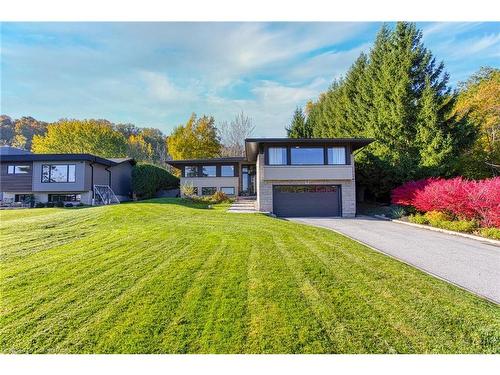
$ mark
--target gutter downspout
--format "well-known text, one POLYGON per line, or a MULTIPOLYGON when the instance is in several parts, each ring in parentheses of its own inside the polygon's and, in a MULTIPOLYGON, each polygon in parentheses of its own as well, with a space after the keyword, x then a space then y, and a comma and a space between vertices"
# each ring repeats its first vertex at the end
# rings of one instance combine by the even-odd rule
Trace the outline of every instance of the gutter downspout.
POLYGON ((92 193, 91 204, 94 205, 95 196, 94 185, 94 169, 93 167, 94 163, 92 162, 88 164, 91 168, 91 189, 92 193))

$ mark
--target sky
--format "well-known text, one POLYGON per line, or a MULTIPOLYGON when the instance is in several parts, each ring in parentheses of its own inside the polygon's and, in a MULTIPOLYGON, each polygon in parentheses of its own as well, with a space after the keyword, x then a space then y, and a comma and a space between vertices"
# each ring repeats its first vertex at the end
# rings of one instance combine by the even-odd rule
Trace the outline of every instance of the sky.
MULTIPOLYGON (((0 74, 0 112, 15 118, 26 116, 49 122, 64 118, 104 118, 116 123, 131 123, 143 127, 157 127, 167 134, 175 127, 186 122, 192 113, 215 116, 216 123, 229 121, 242 111, 251 118, 256 128, 254 135, 260 137, 285 136, 285 128, 289 123, 295 108, 315 99, 337 78, 344 74, 360 53, 369 51, 381 23, 235 23, 193 23, 1 23, 0 74)), ((483 66, 500 67, 500 23, 416 23, 423 31, 424 43, 439 61, 444 61, 453 88, 483 66)))

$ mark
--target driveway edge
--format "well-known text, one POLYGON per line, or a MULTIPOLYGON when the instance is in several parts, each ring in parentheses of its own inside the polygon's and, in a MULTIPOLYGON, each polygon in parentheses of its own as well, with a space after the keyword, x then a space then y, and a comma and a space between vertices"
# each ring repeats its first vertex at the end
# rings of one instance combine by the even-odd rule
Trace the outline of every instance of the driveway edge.
MULTIPOLYGON (((309 224, 305 222, 299 221, 293 221, 293 222, 315 227, 320 227, 334 232, 350 239, 379 253, 389 257, 397 261, 414 268, 422 272, 440 280, 455 286, 474 295, 494 304, 500 307, 500 302, 494 300, 488 297, 477 292, 467 288, 443 277, 433 273, 418 266, 401 259, 374 247, 360 240, 353 238, 346 234, 332 228, 326 226, 309 224)), ((387 218, 383 218, 389 221, 395 221, 387 218)), ((286 219, 284 220, 291 221, 286 219)))
MULTIPOLYGON (((426 225, 418 224, 395 219, 388 218, 384 216, 378 215, 373 215, 374 218, 390 221, 397 223, 415 227, 429 230, 453 235, 467 238, 475 240, 489 243, 500 247, 500 241, 492 239, 464 233, 434 227, 426 225)), ((363 214, 358 216, 364 216, 363 214)))

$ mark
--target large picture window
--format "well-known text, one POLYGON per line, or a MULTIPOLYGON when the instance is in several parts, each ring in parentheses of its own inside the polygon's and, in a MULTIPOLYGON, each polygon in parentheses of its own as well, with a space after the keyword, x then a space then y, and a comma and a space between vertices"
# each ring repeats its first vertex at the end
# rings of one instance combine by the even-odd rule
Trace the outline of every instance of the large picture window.
POLYGON ((328 160, 328 164, 346 164, 346 154, 345 147, 331 147, 327 149, 328 160))
POLYGON ((30 166, 26 165, 8 165, 8 168, 7 173, 10 174, 25 174, 29 173, 30 169, 30 166))
POLYGON ((185 166, 185 177, 197 177, 198 175, 198 167, 196 166, 185 166))
POLYGON ((286 165, 287 163, 287 151, 286 147, 269 147, 268 150, 268 164, 271 165, 286 165))
POLYGON ((202 176, 205 177, 215 177, 216 175, 216 166, 203 166, 202 169, 202 176))
POLYGON ((221 168, 221 176, 224 177, 234 177, 234 166, 232 165, 222 165, 221 168))
POLYGON ((42 174, 41 183, 60 183, 75 182, 75 164, 60 164, 58 165, 42 165, 42 174))
POLYGON ((291 161, 291 165, 320 165, 324 164, 324 149, 319 147, 312 148, 312 147, 307 148, 305 147, 292 147, 290 151, 291 161))

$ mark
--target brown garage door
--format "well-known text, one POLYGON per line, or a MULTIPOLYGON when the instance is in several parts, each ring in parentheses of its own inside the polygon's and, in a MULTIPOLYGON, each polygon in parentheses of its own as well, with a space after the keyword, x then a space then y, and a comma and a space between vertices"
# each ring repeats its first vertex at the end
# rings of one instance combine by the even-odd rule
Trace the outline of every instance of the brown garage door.
POLYGON ((282 217, 318 217, 341 216, 340 191, 340 186, 334 185, 273 185, 273 213, 282 217))

